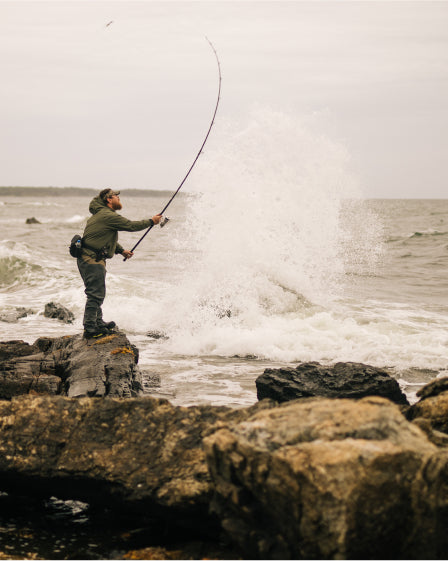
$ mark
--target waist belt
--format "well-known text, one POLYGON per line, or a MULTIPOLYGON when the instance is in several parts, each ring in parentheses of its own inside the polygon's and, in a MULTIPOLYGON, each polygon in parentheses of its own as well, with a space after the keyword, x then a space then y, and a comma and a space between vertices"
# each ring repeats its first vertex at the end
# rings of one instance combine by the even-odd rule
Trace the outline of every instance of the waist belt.
POLYGON ((82 247, 87 249, 95 253, 96 259, 96 261, 104 260, 104 259, 108 258, 108 254, 106 246, 102 248, 98 249, 88 245, 82 239, 82 247))

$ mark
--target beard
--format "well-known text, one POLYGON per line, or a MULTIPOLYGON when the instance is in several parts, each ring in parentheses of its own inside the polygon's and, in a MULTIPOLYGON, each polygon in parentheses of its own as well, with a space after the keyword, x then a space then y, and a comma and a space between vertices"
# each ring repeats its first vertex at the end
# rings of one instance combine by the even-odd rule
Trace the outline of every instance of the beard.
POLYGON ((120 210, 122 209, 122 205, 120 201, 112 201, 111 204, 112 209, 115 210, 120 210))

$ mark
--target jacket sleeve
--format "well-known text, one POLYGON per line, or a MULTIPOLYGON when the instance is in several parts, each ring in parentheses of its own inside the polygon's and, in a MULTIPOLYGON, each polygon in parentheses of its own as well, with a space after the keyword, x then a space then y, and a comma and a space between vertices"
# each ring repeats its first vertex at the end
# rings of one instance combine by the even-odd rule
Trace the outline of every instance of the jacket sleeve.
POLYGON ((131 232, 138 231, 148 228, 154 224, 152 219, 148 219, 137 221, 132 221, 114 212, 110 212, 107 217, 107 226, 111 229, 118 231, 127 231, 131 232))
POLYGON ((122 254, 124 250, 124 248, 118 243, 117 242, 115 250, 115 254, 122 254))

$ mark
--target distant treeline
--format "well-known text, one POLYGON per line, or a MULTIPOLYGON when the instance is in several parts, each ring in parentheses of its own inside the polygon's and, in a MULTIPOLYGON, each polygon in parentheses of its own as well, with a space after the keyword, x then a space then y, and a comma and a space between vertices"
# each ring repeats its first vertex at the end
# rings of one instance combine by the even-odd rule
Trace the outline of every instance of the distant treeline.
MULTIPOLYGON (((47 196, 84 196, 88 197, 97 195, 100 191, 100 189, 83 188, 75 187, 21 187, 13 186, 9 187, 5 186, 0 188, 0 197, 9 196, 32 196, 36 197, 47 196)), ((174 192, 166 190, 148 190, 128 188, 124 188, 121 193, 126 196, 145 197, 150 197, 159 196, 167 198, 171 196, 174 192)))

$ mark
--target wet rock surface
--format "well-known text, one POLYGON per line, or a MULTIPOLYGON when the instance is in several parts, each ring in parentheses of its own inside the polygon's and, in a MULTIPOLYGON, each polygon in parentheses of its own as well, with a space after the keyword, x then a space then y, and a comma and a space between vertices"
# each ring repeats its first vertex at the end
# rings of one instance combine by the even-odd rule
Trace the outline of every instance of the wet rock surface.
POLYGON ((15 396, 26 394, 66 395, 71 397, 90 396, 103 396, 132 397, 142 394, 141 374, 137 367, 138 351, 129 341, 123 333, 118 332, 97 340, 85 339, 80 335, 51 338, 40 338, 31 345, 22 341, 0 342, 0 399, 10 399, 15 396))
POLYGON ((310 397, 343 398, 359 399, 364 397, 376 395, 387 398, 396 403, 403 404, 408 404, 407 398, 400 388, 397 381, 384 370, 360 363, 337 363, 332 366, 323 366, 317 362, 309 362, 301 364, 294 368, 266 369, 262 375, 257 378, 256 383, 258 399, 270 398, 280 402, 310 397))

